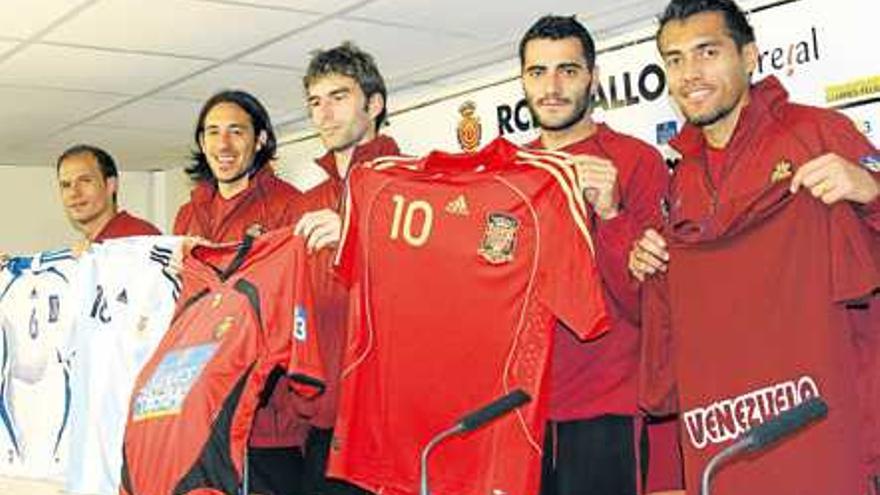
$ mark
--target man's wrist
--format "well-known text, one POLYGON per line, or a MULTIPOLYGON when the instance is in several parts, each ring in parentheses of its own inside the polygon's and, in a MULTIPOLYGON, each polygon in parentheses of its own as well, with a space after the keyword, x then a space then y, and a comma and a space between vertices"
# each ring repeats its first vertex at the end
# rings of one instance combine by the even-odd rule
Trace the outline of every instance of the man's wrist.
POLYGON ((866 205, 875 202, 880 196, 880 176, 867 170, 862 170, 866 177, 863 183, 864 185, 861 192, 858 196, 857 202, 866 205))

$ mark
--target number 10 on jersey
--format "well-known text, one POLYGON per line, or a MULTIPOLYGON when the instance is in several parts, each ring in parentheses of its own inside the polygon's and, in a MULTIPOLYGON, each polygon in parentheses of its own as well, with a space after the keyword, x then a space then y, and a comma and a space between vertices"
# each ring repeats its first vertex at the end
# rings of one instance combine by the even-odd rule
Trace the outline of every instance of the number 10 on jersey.
POLYGON ((417 200, 407 201, 405 197, 399 194, 395 194, 392 198, 394 205, 394 210, 390 236, 391 240, 397 240, 402 237, 405 242, 411 246, 416 247, 421 247, 426 243, 431 232, 433 221, 433 209, 430 203, 423 200, 417 200), (423 217, 423 221, 417 232, 413 224, 417 213, 421 213, 423 217))

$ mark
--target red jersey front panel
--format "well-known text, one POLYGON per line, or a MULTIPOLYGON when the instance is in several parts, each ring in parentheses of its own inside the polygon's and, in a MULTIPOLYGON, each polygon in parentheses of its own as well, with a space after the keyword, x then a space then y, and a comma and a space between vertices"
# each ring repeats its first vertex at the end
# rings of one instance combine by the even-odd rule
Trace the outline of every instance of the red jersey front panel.
POLYGON ((534 400, 527 406, 475 432, 451 439, 437 448, 430 459, 431 485, 433 494, 536 493, 538 486, 542 432, 545 419, 545 379, 554 323, 558 317, 583 339, 605 332, 609 324, 594 262, 583 202, 573 193, 572 171, 563 159, 537 151, 518 161, 516 147, 500 138, 476 155, 433 154, 422 160, 384 160, 353 170, 345 208, 344 232, 337 262, 341 273, 356 288, 340 407, 328 475, 343 478, 380 493, 417 493, 419 452, 435 434, 456 423, 465 414, 514 389, 524 389, 534 400))
MULTIPOLYGON (((850 322, 851 312, 868 312, 868 300, 863 310, 836 299, 845 287, 837 282, 877 277, 877 266, 851 248, 870 236, 844 203, 831 209, 803 192, 793 199, 780 212, 736 236, 696 245, 671 245, 667 279, 675 367, 677 371, 682 439, 689 493, 696 493, 702 471, 711 457, 755 427, 814 396, 821 396, 829 405, 828 417, 757 454, 743 457, 721 468, 713 480, 714 492, 729 494, 862 494, 869 474, 863 470, 862 447, 873 432, 861 428, 859 396, 859 350, 861 343, 874 337, 859 335, 850 322)), ((648 330, 655 331, 657 295, 650 288, 646 301, 648 330)))
POLYGON ((322 371, 313 329, 304 244, 287 229, 263 235, 251 245, 246 241, 240 248, 197 248, 186 261, 183 273, 186 298, 181 300, 170 329, 147 365, 142 369, 134 388, 125 435, 121 493, 132 495, 160 495, 194 493, 237 494, 242 480, 244 454, 253 418, 267 379, 275 368, 282 368, 309 395, 321 389, 322 371))

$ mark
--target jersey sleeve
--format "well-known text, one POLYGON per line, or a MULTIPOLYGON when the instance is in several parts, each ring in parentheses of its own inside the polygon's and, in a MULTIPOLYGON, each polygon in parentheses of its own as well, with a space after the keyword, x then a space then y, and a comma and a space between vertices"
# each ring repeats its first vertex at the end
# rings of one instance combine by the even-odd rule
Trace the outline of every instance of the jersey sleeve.
POLYGON ((628 254, 633 244, 647 227, 658 227, 661 223, 660 203, 668 187, 669 175, 666 167, 657 151, 643 144, 643 148, 627 158, 635 161, 632 172, 620 186, 621 206, 619 215, 607 221, 596 218, 593 223, 596 243, 597 263, 608 296, 613 299, 622 316, 637 326, 640 320, 640 285, 630 276, 627 266, 628 254))
POLYGON ((880 290, 880 237, 869 225, 865 225, 854 212, 843 204, 832 205, 829 217, 829 231, 830 235, 832 298, 836 302, 841 303, 870 300, 880 290))
POLYGON ((648 471, 645 485, 646 493, 680 490, 684 490, 684 481, 683 462, 679 437, 678 417, 673 416, 647 424, 648 446, 648 471))
POLYGON ((7 375, 7 370, 8 364, 11 360, 11 350, 9 347, 9 332, 11 332, 11 326, 3 310, 2 306, 0 306, 0 383, 5 383, 7 375))
POLYGON ((594 259, 592 238, 583 209, 578 207, 572 187, 560 182, 554 189, 538 214, 540 218, 540 270, 542 274, 540 292, 543 303, 570 329, 581 339, 595 338, 607 331, 610 324, 599 273, 594 259))
POLYGON ((325 376, 319 349, 318 334, 316 327, 313 300, 307 254, 302 239, 294 238, 295 242, 292 247, 291 259, 293 266, 289 268, 292 276, 289 288, 292 305, 285 305, 289 311, 292 306, 292 318, 287 333, 290 345, 290 355, 287 365, 287 372, 294 390, 301 395, 309 397, 323 394, 325 376))
POLYGON ((639 388, 639 404, 648 413, 661 416, 677 412, 678 407, 673 340, 668 292, 668 282, 665 274, 649 278, 644 284, 642 290, 642 337, 640 353, 639 388))

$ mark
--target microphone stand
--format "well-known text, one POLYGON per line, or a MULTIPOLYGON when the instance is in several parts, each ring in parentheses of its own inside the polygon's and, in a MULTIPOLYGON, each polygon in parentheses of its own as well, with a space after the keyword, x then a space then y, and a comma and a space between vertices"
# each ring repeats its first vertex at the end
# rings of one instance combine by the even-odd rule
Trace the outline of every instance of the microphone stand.
POLYGON ((731 458, 736 456, 742 452, 748 450, 751 446, 751 442, 737 442, 727 447, 711 458, 709 462, 704 469, 702 473, 700 495, 710 495, 710 488, 711 480, 719 466, 731 458))
POLYGON ((420 462, 420 495, 430 495, 428 480, 428 457, 435 446, 451 436, 464 432, 473 431, 493 421, 530 401, 530 396, 519 388, 511 392, 461 419, 458 423, 434 436, 422 450, 420 462))
POLYGON ((456 425, 443 431, 434 437, 425 447, 422 452, 420 462, 420 495, 430 495, 428 483, 428 458, 434 447, 447 438, 457 434, 462 431, 461 425, 456 425))
POLYGON ((743 452, 752 451, 759 451, 776 442, 782 440, 815 421, 822 420, 827 414, 829 408, 821 397, 813 397, 799 405, 782 413, 766 422, 752 429, 739 440, 725 448, 713 456, 703 470, 701 480, 700 495, 710 495, 710 482, 716 470, 725 462, 743 452))

